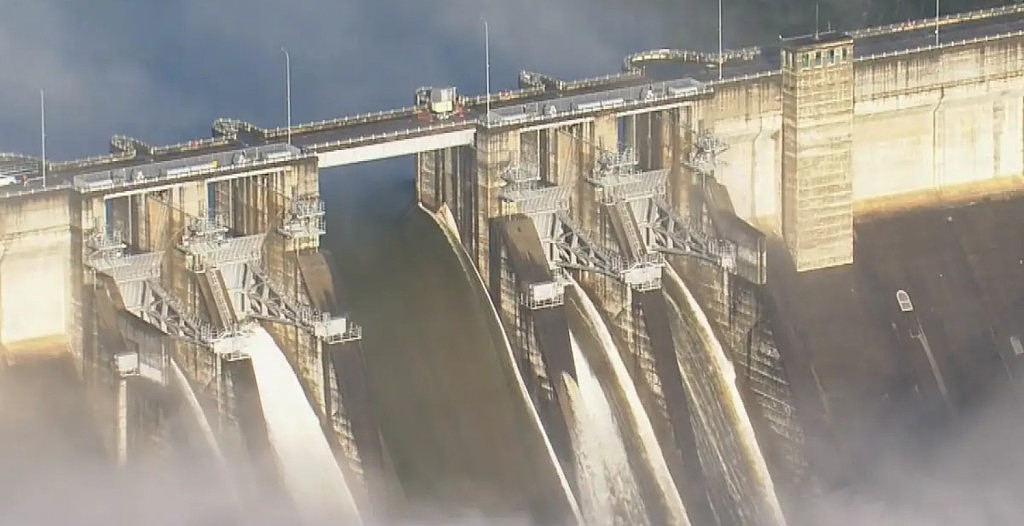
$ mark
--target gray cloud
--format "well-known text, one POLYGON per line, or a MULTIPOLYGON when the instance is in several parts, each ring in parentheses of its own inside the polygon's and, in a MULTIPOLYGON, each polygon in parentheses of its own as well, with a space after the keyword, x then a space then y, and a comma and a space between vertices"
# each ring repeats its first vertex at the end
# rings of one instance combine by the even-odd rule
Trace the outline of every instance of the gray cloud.
POLYGON ((420 85, 454 84, 470 94, 483 92, 483 34, 480 16, 489 18, 492 40, 492 81, 495 87, 513 87, 518 69, 534 69, 566 76, 603 74, 616 71, 625 52, 662 45, 663 22, 654 9, 624 10, 625 2, 500 0, 419 2, 400 0, 373 2, 273 1, 269 0, 200 2, 130 3, 97 0, 84 5, 42 0, 35 2, 4 2, 0 33, 0 65, 9 73, 0 77, 0 150, 38 152, 38 89, 47 90, 48 150, 54 159, 102 153, 111 134, 124 132, 158 144, 206 135, 215 116, 241 117, 265 125, 279 125, 283 120, 283 45, 291 52, 293 71, 293 112, 295 121, 319 119, 410 104, 413 90, 420 85))

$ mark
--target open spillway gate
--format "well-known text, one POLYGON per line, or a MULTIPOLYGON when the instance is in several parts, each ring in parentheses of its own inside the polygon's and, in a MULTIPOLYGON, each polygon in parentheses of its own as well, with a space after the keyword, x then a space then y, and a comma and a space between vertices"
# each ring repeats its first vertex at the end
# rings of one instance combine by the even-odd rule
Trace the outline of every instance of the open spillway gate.
POLYGON ((85 376, 101 395, 112 385, 113 425, 108 441, 122 465, 129 464, 147 443, 173 441, 168 417, 160 411, 136 409, 143 391, 170 391, 175 363, 184 373, 230 466, 228 475, 242 486, 280 486, 280 472, 274 465, 252 363, 244 348, 217 344, 262 328, 269 332, 293 369, 361 509, 367 505, 382 479, 383 457, 378 429, 371 412, 363 366, 360 327, 338 312, 344 308, 336 299, 329 264, 318 250, 320 236, 324 233, 324 206, 316 195, 287 198, 271 188, 262 188, 265 225, 241 224, 231 220, 246 214, 188 214, 159 194, 144 196, 144 220, 136 221, 134 233, 123 232, 118 225, 102 225, 85 235, 83 250, 95 321, 87 335, 85 376))
POLYGON ((714 193, 719 186, 711 179, 703 179, 687 218, 677 213, 666 197, 669 169, 639 170, 635 153, 628 148, 613 152, 599 150, 592 167, 584 175, 584 192, 546 182, 532 158, 508 159, 502 170, 501 215, 492 221, 490 279, 492 295, 514 348, 516 360, 562 464, 572 481, 573 452, 567 429, 559 379, 564 375, 575 379, 576 370, 570 346, 564 299, 572 276, 597 302, 653 425, 668 466, 693 524, 714 524, 716 519, 698 455, 698 442, 692 422, 692 398, 685 392, 670 325, 668 308, 661 287, 662 273, 670 257, 683 262, 675 266, 688 271, 693 264, 719 278, 718 286, 739 282, 745 285, 740 290, 756 290, 765 282, 763 234, 727 211, 722 211, 714 193), (589 197, 588 203, 570 202, 579 194, 589 197))

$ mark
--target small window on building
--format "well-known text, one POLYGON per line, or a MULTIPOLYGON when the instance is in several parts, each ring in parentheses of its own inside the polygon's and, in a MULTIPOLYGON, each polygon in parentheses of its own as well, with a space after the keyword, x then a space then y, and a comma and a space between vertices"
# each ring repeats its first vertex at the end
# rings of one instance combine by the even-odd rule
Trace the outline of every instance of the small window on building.
POLYGON ((831 64, 830 65, 835 63, 835 51, 834 49, 830 49, 827 54, 828 64, 831 64))
POLYGON ((802 55, 802 59, 801 62, 802 68, 806 68, 809 67, 809 57, 806 53, 802 55))
POLYGON ((821 66, 822 64, 822 60, 821 53, 816 51, 815 56, 815 66, 821 66))
POLYGON ((841 49, 841 59, 842 61, 846 61, 847 57, 847 48, 845 47, 841 49))

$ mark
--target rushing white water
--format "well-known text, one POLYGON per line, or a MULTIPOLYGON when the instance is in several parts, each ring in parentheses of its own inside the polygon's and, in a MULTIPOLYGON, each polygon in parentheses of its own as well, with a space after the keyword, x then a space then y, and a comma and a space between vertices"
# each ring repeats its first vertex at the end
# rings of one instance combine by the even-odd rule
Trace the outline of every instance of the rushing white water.
POLYGON ((742 508, 747 520, 781 526, 785 521, 772 481, 735 381, 736 373, 702 309, 674 269, 667 267, 665 273, 673 285, 680 290, 684 305, 679 305, 670 293, 666 299, 674 316, 670 316, 674 326, 695 336, 700 345, 693 346, 677 342, 677 356, 686 386, 697 402, 693 408, 706 431, 714 435, 709 438, 735 503, 742 508))
POLYGON ((635 386, 609 332, 594 303, 578 284, 573 281, 572 285, 579 299, 581 309, 600 346, 601 351, 610 364, 615 386, 624 396, 627 406, 630 427, 638 436, 642 449, 640 453, 653 471, 655 479, 668 507, 668 517, 673 524, 684 525, 690 524, 679 490, 672 478, 649 417, 643 407, 635 386))
POLYGON ((300 383, 283 353, 266 329, 256 328, 250 332, 218 342, 218 351, 240 351, 248 355, 251 359, 270 443, 286 488, 301 513, 314 523, 356 524, 360 523, 354 500, 313 409, 306 398, 300 383))
POLYGON ((578 387, 574 386, 572 380, 565 377, 566 393, 569 399, 570 429, 576 454, 578 484, 582 511, 587 525, 632 525, 649 524, 641 493, 628 461, 625 444, 611 406, 601 386, 580 349, 575 337, 570 330, 570 339, 578 380, 578 387))
POLYGON ((175 360, 171 360, 171 368, 173 381, 177 384, 184 396, 191 413, 199 428, 205 442, 212 452, 219 471, 226 481, 233 496, 237 497, 236 489, 228 470, 228 465, 209 421, 185 375, 175 360))

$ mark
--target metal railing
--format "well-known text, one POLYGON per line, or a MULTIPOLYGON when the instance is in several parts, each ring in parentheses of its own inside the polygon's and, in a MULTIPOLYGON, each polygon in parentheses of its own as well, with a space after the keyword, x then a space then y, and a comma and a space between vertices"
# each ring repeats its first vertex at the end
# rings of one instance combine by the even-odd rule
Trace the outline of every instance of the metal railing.
MULTIPOLYGON (((363 123, 392 119, 398 117, 406 117, 414 115, 417 109, 416 107, 404 107, 335 118, 297 125, 291 127, 291 133, 293 137, 300 134, 311 133, 328 129, 363 123)), ((288 132, 288 127, 275 127, 275 128, 263 130, 263 136, 268 139, 286 136, 288 132)))
POLYGON ((349 147, 363 143, 371 143, 397 139, 403 136, 410 136, 422 134, 430 134, 446 130, 454 130, 473 127, 477 123, 476 119, 467 121, 447 122, 395 131, 374 134, 308 145, 304 149, 311 152, 338 149, 349 147))
MULTIPOLYGON (((528 123, 551 119, 564 120, 611 111, 620 111, 642 105, 650 105, 690 99, 703 95, 713 93, 712 83, 695 83, 689 91, 676 94, 671 94, 665 87, 673 81, 652 83, 651 87, 655 88, 648 96, 631 99, 623 99, 603 105, 599 108, 581 108, 572 107, 567 111, 560 110, 555 114, 549 114, 543 111, 541 103, 532 103, 526 106, 532 110, 519 115, 514 119, 504 120, 500 114, 492 113, 490 122, 483 116, 476 121, 486 127, 519 126, 528 123)), ((763 74, 747 76, 753 79, 763 74)), ((736 78, 727 80, 735 82, 736 78)), ((618 88, 621 90, 630 88, 618 88)))
MULTIPOLYGON (((492 93, 490 99, 492 105, 510 101, 538 96, 546 92, 545 87, 533 87, 529 88, 524 88, 513 90, 508 90, 497 93, 492 93)), ((484 106, 487 101, 487 94, 468 97, 460 97, 459 99, 465 107, 477 107, 484 106)))
POLYGON ((519 77, 521 82, 540 89, 544 91, 547 84, 551 84, 556 91, 569 91, 578 90, 624 80, 632 80, 642 76, 642 72, 631 70, 621 72, 614 73, 593 77, 568 81, 555 78, 548 75, 526 71, 521 71, 519 77))
POLYGON ((1011 32, 959 40, 960 41, 942 42, 939 45, 933 44, 904 49, 873 54, 854 58, 855 62, 867 61, 904 55, 917 53, 929 50, 934 50, 952 47, 966 46, 972 44, 983 43, 1007 38, 1018 37, 1024 35, 1024 30, 1019 30, 1011 32))
MULTIPOLYGON (((971 11, 943 16, 939 18, 939 26, 948 25, 1021 12, 1024 12, 1024 4, 1012 4, 1004 6, 971 11)), ((846 32, 852 37, 861 38, 935 27, 935 17, 891 24, 882 26, 860 29, 846 32)))
POLYGON ((231 140, 226 138, 214 137, 185 141, 169 145, 151 147, 152 155, 156 156, 167 153, 187 151, 190 150, 200 150, 210 147, 231 145, 231 140))
POLYGON ((762 48, 758 46, 751 46, 732 50, 726 50, 721 53, 696 51, 683 49, 673 49, 667 48, 643 51, 627 55, 624 60, 622 68, 626 71, 632 71, 641 69, 635 64, 638 62, 671 60, 704 64, 716 64, 720 62, 726 64, 732 61, 751 61, 762 55, 762 48))
MULTIPOLYGON (((242 160, 230 163, 214 163, 204 164, 189 170, 176 173, 168 176, 165 171, 157 175, 149 176, 142 180, 110 178, 110 183, 96 189, 78 189, 82 193, 107 192, 160 182, 178 180, 233 170, 258 168, 284 162, 288 162, 315 157, 314 153, 295 153, 288 157, 264 159, 255 158, 251 159, 247 157, 242 160)), ((74 187, 74 183, 69 182, 66 187, 74 187)))
MULTIPOLYGON (((49 172, 57 172, 64 170, 71 170, 89 167, 102 164, 107 164, 125 160, 133 159, 132 155, 118 153, 116 154, 108 154, 91 156, 79 159, 64 161, 47 161, 47 167, 49 172)), ((55 173, 54 175, 59 175, 59 173, 55 173)))
POLYGON ((0 188, 0 200, 5 199, 22 197, 49 192, 73 189, 73 185, 69 182, 53 185, 49 185, 46 187, 30 188, 26 188, 23 186, 18 186, 19 190, 5 190, 4 188, 0 188))

